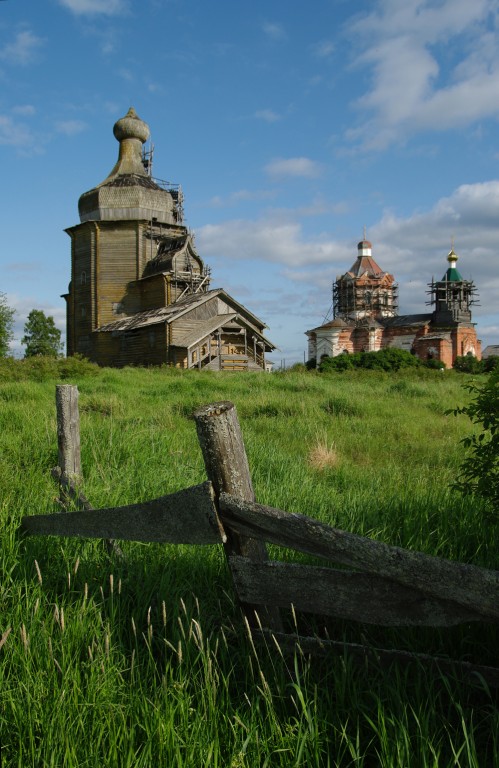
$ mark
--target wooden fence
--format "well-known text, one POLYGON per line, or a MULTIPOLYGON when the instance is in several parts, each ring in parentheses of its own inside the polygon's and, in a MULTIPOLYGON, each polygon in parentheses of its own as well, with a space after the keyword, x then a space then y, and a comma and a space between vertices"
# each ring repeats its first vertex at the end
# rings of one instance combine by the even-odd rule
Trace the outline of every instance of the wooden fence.
POLYGON ((82 510, 70 513, 24 517, 21 524, 27 534, 70 536, 179 544, 223 544, 238 600, 256 637, 273 635, 282 647, 299 645, 306 652, 347 652, 364 660, 375 659, 381 663, 417 661, 437 666, 442 672, 457 671, 465 678, 480 676, 490 685, 499 688, 499 669, 398 651, 288 634, 284 632, 280 612, 282 608, 383 626, 447 627, 470 621, 499 622, 499 572, 450 561, 391 546, 327 526, 304 515, 292 514, 256 503, 247 458, 235 406, 229 402, 213 403, 193 413, 209 481, 152 501, 116 508, 93 510, 81 492, 81 473, 77 387, 61 384, 56 391, 58 423, 59 467, 56 473, 64 493, 79 501, 82 510), (272 561, 268 560, 267 542, 337 563, 342 569, 272 561))

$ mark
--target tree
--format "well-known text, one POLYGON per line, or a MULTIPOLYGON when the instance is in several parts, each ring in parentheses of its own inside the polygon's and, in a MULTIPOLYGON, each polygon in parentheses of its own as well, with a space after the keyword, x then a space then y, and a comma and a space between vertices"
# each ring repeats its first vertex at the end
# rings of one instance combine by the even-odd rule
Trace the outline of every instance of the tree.
POLYGON ((453 483, 453 487, 464 494, 475 493, 489 501, 492 506, 494 515, 499 515, 499 367, 490 374, 487 381, 480 385, 471 383, 464 386, 475 396, 467 406, 457 408, 451 412, 455 414, 463 414, 469 417, 474 424, 481 425, 482 430, 463 439, 462 443, 468 449, 468 453, 461 466, 460 477, 453 483))
POLYGON ((25 357, 29 357, 43 355, 54 357, 58 357, 62 352, 61 331, 55 327, 53 316, 46 316, 42 310, 33 309, 29 314, 24 327, 24 335, 21 343, 26 346, 25 357))
POLYGON ((9 307, 7 303, 5 294, 0 292, 0 357, 6 357, 9 350, 9 343, 13 338, 13 330, 15 310, 9 307))

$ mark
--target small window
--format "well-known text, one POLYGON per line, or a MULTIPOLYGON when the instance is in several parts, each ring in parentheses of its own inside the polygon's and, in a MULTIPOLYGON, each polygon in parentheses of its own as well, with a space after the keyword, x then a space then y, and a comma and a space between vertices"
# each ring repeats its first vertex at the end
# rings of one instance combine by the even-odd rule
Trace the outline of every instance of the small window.
POLYGON ((80 284, 82 285, 86 285, 87 281, 87 275, 86 271, 82 271, 80 277, 80 284))
POLYGON ((84 318, 86 317, 86 308, 83 304, 81 307, 81 317, 84 318))

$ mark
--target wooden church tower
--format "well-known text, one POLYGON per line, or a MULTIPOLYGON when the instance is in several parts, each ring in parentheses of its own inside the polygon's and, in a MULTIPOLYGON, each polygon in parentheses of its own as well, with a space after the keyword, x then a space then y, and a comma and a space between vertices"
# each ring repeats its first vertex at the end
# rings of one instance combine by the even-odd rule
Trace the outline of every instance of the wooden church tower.
POLYGON ((168 364, 180 367, 201 367, 224 368, 224 357, 239 356, 243 368, 264 368, 265 354, 275 348, 263 335, 264 324, 221 289, 209 291, 210 274, 196 250, 192 236, 182 221, 182 195, 179 187, 153 179, 142 147, 149 137, 149 128, 131 107, 127 114, 115 123, 113 133, 119 144, 118 160, 106 179, 96 187, 81 195, 78 203, 80 223, 66 230, 71 239, 71 282, 65 298, 67 303, 67 355, 80 354, 102 365, 151 365, 168 364))

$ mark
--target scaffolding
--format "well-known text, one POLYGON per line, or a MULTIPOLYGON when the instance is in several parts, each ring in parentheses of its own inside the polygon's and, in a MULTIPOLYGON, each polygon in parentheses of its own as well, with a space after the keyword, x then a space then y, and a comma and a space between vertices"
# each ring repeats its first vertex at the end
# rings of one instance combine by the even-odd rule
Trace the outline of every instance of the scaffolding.
POLYGON ((436 281, 433 279, 428 285, 429 289, 427 293, 430 297, 426 304, 435 307, 435 313, 441 315, 450 313, 452 320, 458 322, 471 321, 471 305, 479 305, 477 289, 472 280, 445 280, 436 281))
POLYGON ((381 317, 391 317, 396 315, 398 310, 398 286, 395 282, 390 286, 378 286, 372 283, 366 284, 362 282, 361 286, 355 279, 347 279, 340 277, 333 284, 333 318, 339 317, 343 318, 360 316, 381 317))
POLYGON ((142 150, 142 164, 148 176, 162 189, 168 192, 171 196, 173 200, 173 213, 176 223, 182 224, 184 220, 184 197, 181 185, 154 177, 152 173, 154 152, 154 145, 151 141, 148 149, 144 146, 142 150))

